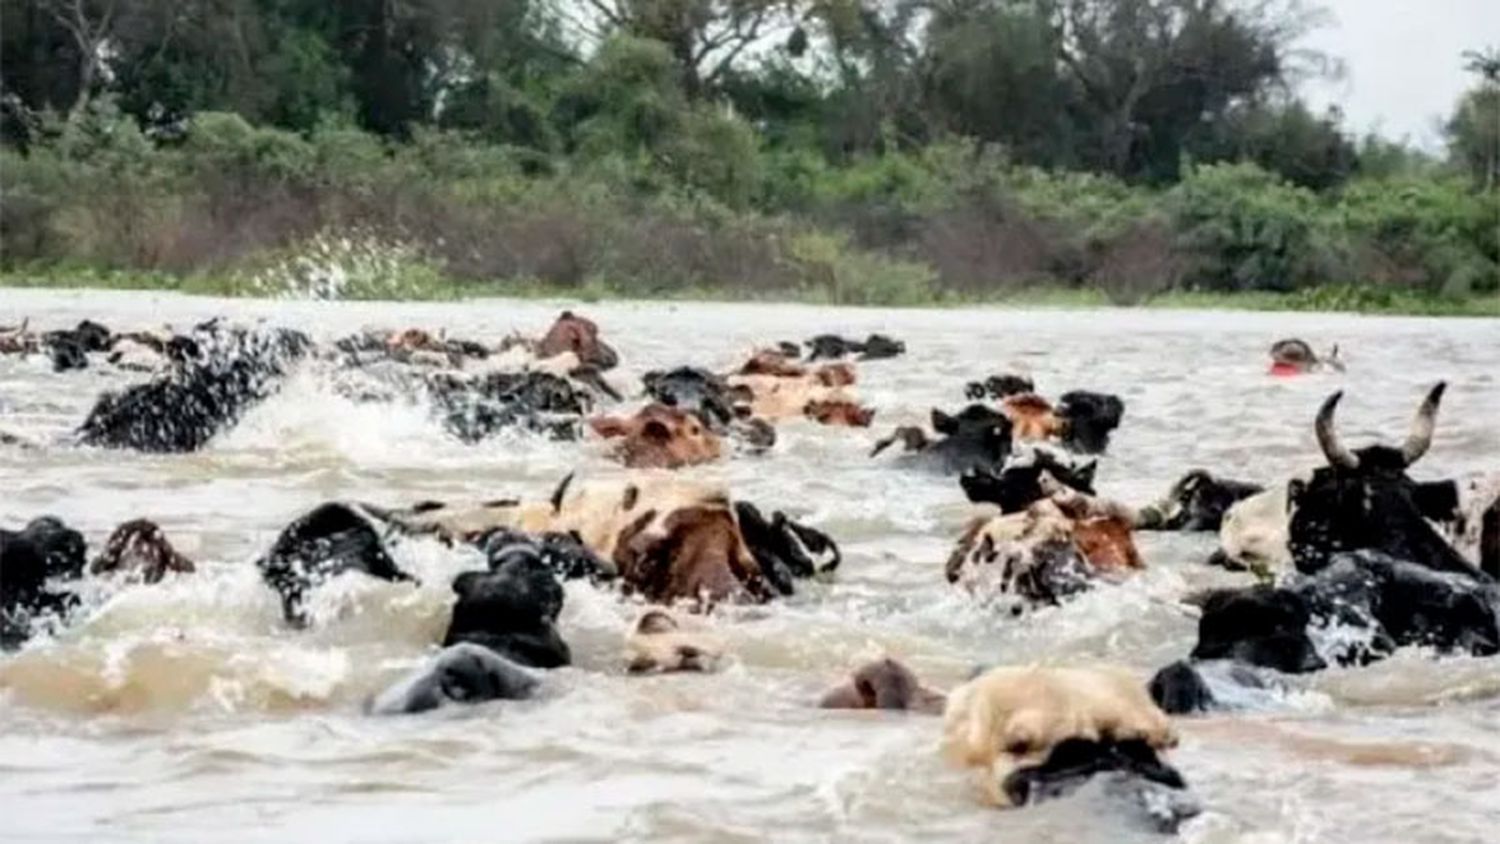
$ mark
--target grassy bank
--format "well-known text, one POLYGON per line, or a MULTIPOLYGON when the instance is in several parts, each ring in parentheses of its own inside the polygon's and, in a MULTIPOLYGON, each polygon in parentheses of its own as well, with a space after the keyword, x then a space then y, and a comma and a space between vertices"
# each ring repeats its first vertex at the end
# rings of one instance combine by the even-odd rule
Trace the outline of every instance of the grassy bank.
MULTIPOLYGON (((0 288, 136 290, 164 290, 188 295, 381 300, 448 301, 493 297, 578 299, 587 302, 617 299, 649 299, 665 301, 788 301, 812 304, 842 304, 825 289, 808 288, 756 296, 739 289, 704 287, 679 288, 644 297, 639 292, 595 280, 580 286, 565 286, 525 280, 465 281, 429 272, 384 281, 380 285, 354 284, 333 297, 316 290, 270 289, 253 277, 230 275, 186 275, 51 267, 44 270, 12 270, 0 272, 0 288)), ((1477 317, 1500 317, 1500 295, 1455 298, 1399 291, 1389 292, 1351 286, 1327 286, 1306 289, 1295 293, 1170 291, 1145 298, 1129 306, 1168 309, 1362 313, 1367 314, 1477 317)), ((859 304, 916 307, 957 307, 979 305, 1066 309, 1119 306, 1100 290, 1039 286, 988 296, 945 294, 923 301, 863 301, 859 304)))

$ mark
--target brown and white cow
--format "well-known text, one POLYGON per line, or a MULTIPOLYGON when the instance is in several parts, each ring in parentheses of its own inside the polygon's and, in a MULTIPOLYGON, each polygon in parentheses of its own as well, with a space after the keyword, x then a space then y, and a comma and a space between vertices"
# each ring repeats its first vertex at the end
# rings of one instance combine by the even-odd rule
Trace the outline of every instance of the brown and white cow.
POLYGON ((626 417, 612 416, 596 417, 589 420, 591 429, 603 438, 617 441, 613 453, 626 467, 672 469, 715 461, 722 455, 722 443, 717 434, 710 430, 698 415, 679 408, 653 403, 626 417))
POLYGON ((1047 496, 1021 511, 1003 514, 992 507, 969 523, 945 567, 947 579, 987 598, 1010 594, 1032 604, 1056 603, 1062 598, 1087 589, 1095 576, 1127 574, 1145 568, 1133 538, 1134 514, 1126 507, 1078 492, 1047 479, 1047 496))
POLYGON ((737 389, 748 398, 751 412, 754 416, 772 421, 803 417, 828 425, 867 427, 873 419, 875 411, 861 405, 852 389, 858 377, 852 365, 845 363, 805 366, 776 351, 764 350, 759 352, 726 379, 730 387, 737 389))

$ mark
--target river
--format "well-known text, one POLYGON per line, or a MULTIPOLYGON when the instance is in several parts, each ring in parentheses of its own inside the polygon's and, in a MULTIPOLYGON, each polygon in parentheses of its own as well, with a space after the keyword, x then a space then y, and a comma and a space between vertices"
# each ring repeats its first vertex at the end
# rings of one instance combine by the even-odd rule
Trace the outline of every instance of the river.
MULTIPOLYGON (((1106 658, 1148 675, 1192 648, 1196 619, 1177 599, 1194 589, 1243 579, 1202 565, 1215 544, 1212 535, 1142 535, 1145 574, 1018 620, 979 605, 944 582, 941 567, 970 509, 954 479, 912 473, 866 456, 874 438, 893 424, 922 422, 931 407, 962 408, 964 382, 1007 370, 1030 374, 1046 396, 1078 387, 1120 394, 1128 410, 1097 475, 1100 493, 1139 505, 1155 498, 1190 467, 1268 483, 1319 463, 1311 418, 1328 392, 1346 390, 1339 413, 1345 441, 1398 440, 1429 385, 1449 381, 1434 445, 1415 477, 1500 467, 1500 321, 1140 310, 884 310, 759 304, 579 303, 623 357, 611 380, 638 390, 640 372, 686 362, 724 369, 758 345, 822 333, 890 333, 909 345, 905 358, 861 364, 859 394, 879 411, 871 431, 786 424, 774 452, 686 471, 727 482, 738 497, 793 513, 841 541, 846 557, 833 583, 808 585, 787 602, 717 613, 708 621, 734 655, 716 675, 626 676, 620 638, 638 608, 584 583, 570 583, 560 626, 577 664, 551 674, 540 698, 406 717, 366 717, 360 702, 431 652, 447 621, 450 576, 477 560, 425 542, 402 545, 399 563, 421 576, 423 587, 345 580, 319 593, 313 630, 290 632, 250 563, 295 515, 328 498, 352 498, 386 504, 544 495, 570 470, 585 478, 619 474, 601 446, 505 436, 473 447, 447 438, 422 409, 352 405, 316 377, 301 375, 197 455, 153 456, 78 448, 64 442, 100 391, 139 377, 100 368, 54 376, 42 359, 0 358, 0 428, 45 444, 35 451, 0 447, 0 525, 14 529, 38 514, 59 515, 97 545, 118 522, 154 518, 200 571, 153 586, 95 587, 81 622, 0 658, 0 841, 650 841, 1130 840, 1109 815, 1067 800, 1009 813, 981 807, 966 776, 937 756, 938 721, 929 717, 822 712, 811 704, 861 659, 890 651, 946 689, 977 665, 1106 658), (1284 335, 1341 347, 1348 373, 1268 378, 1266 348, 1284 335)), ((1269 710, 1185 721, 1174 759, 1206 810, 1180 833, 1192 842, 1492 842, 1500 825, 1500 659, 1440 658, 1413 649, 1374 666, 1304 676, 1269 710)), ((213 317, 266 318, 328 339, 367 326, 423 326, 481 340, 544 330, 564 302, 496 300, 398 304, 188 298, 169 294, 0 290, 0 322, 64 328, 87 316, 120 330, 213 317)))

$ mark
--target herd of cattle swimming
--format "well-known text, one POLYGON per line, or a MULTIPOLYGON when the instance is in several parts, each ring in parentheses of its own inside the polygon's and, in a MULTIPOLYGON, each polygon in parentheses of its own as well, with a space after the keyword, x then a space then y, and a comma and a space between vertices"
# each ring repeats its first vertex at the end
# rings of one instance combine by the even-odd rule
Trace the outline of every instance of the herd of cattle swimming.
MULTIPOLYGON (((307 595, 336 574, 413 581, 390 553, 393 545, 418 536, 481 549, 489 566, 454 579, 455 605, 442 649, 417 671, 369 701, 373 713, 415 712, 456 703, 527 697, 545 682, 545 670, 570 663, 570 650, 557 625, 567 579, 583 579, 643 599, 649 606, 625 637, 630 672, 713 670, 724 647, 675 611, 707 612, 725 602, 768 602, 793 593, 800 579, 831 576, 841 559, 834 539, 785 515, 666 471, 772 448, 780 421, 803 416, 823 425, 868 427, 875 414, 854 393, 859 367, 906 353, 903 343, 878 334, 860 342, 832 336, 770 346, 727 374, 687 366, 643 375, 643 405, 631 413, 599 415, 600 403, 625 401, 605 376, 620 361, 592 321, 565 311, 539 340, 513 336, 496 345, 449 339, 420 330, 362 334, 321 346, 299 331, 205 323, 183 333, 117 333, 90 321, 66 330, 0 329, 0 355, 48 355, 56 372, 105 365, 150 373, 145 381, 100 397, 75 434, 79 446, 187 453, 202 447, 304 366, 323 365, 341 393, 361 403, 423 399, 451 435, 472 442, 512 428, 560 439, 599 436, 631 473, 616 483, 563 481, 547 500, 501 500, 466 506, 428 501, 397 509, 344 501, 325 503, 291 522, 256 564, 292 627, 308 625, 307 595)), ((1182 793, 1184 780, 1160 755, 1176 742, 1169 716, 1222 709, 1238 686, 1275 686, 1274 676, 1377 661, 1404 645, 1482 656, 1500 653, 1500 473, 1418 482, 1407 471, 1430 449, 1444 384, 1430 389, 1400 445, 1347 446, 1334 423, 1340 394, 1330 395, 1312 421, 1326 466, 1267 486, 1191 470, 1158 502, 1137 509, 1098 495, 1094 469, 1126 411, 1119 397, 1077 390, 1047 401, 1024 376, 1000 375, 966 386, 967 407, 931 413, 931 428, 899 427, 873 448, 896 463, 952 475, 981 511, 962 531, 944 570, 948 581, 1017 615, 1144 569, 1135 531, 1219 531, 1220 547, 1207 563, 1255 573, 1255 584, 1184 597, 1200 611, 1197 645, 1144 684, 1119 667, 991 667, 946 694, 928 687, 891 657, 861 666, 821 700, 822 707, 919 711, 942 715, 945 756, 980 771, 984 792, 995 805, 1023 805, 1063 794, 1097 774, 1138 796, 1164 826, 1189 813, 1149 796, 1182 793)), ((79 612, 73 588, 83 577, 124 577, 151 583, 195 569, 150 520, 120 524, 91 562, 81 534, 45 515, 16 531, 0 530, 0 642, 21 648, 38 618, 79 612)), ((1273 346, 1274 375, 1340 365, 1335 354, 1321 360, 1300 340, 1273 346)), ((39 447, 0 430, 0 449, 39 447)))

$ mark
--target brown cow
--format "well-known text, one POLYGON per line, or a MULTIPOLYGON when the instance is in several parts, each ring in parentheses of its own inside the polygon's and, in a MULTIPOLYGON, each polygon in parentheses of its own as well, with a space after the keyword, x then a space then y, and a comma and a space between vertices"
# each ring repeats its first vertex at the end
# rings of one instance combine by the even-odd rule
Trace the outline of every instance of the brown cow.
POLYGON ((189 573, 196 571, 193 562, 175 550, 158 525, 148 519, 137 519, 119 525, 106 541, 103 551, 90 564, 91 574, 121 573, 133 578, 138 577, 147 584, 158 583, 168 572, 189 573))
POLYGON ((854 671, 847 681, 825 693, 818 706, 827 709, 905 710, 941 715, 946 699, 943 694, 925 687, 911 670, 899 661, 887 657, 864 664, 854 671))
POLYGON ((666 609, 654 607, 646 610, 640 617, 626 639, 627 670, 631 673, 690 671, 708 672, 713 670, 722 658, 724 648, 719 640, 703 632, 684 628, 682 622, 666 609))
POLYGON ((709 462, 718 459, 722 453, 721 441, 717 435, 708 429, 697 415, 681 409, 660 404, 650 404, 631 417, 597 417, 589 420, 590 427, 605 439, 620 439, 614 452, 625 465, 632 468, 659 468, 672 469, 709 462))
POLYGON ((568 352, 575 355, 580 365, 604 371, 614 368, 619 362, 618 355, 613 348, 601 340, 598 325, 593 321, 564 310, 533 350, 539 359, 549 359, 568 352))
POLYGON ((873 418, 875 411, 860 405, 851 391, 845 389, 854 385, 857 377, 854 367, 846 363, 835 363, 809 368, 793 361, 777 351, 764 350, 757 353, 733 375, 725 379, 748 403, 753 416, 770 420, 805 417, 826 425, 867 427, 873 418))
POLYGON ((1022 393, 1007 396, 1000 401, 1000 409, 1012 424, 1012 433, 1015 438, 1021 440, 1051 440, 1059 437, 1063 430, 1062 420, 1057 416, 1049 402, 1035 393, 1022 393))

